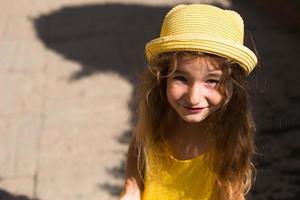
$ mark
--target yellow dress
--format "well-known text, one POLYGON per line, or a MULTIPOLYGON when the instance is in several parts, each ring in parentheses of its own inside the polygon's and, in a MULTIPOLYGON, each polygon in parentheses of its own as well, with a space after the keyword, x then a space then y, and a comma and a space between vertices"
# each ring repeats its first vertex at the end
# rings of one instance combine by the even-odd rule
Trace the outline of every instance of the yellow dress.
POLYGON ((204 154, 189 160, 178 160, 171 156, 170 160, 172 165, 168 165, 156 166, 149 155, 149 167, 146 166, 144 187, 143 196, 142 200, 209 200, 212 192, 215 181, 215 177, 212 171, 208 167, 204 161, 204 154))

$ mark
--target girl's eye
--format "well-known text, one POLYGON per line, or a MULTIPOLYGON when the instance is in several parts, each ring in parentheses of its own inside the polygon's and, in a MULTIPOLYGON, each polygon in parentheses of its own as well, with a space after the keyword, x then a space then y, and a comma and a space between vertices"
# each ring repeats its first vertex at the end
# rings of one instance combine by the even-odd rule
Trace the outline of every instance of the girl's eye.
POLYGON ((174 80, 182 81, 180 82, 186 82, 187 80, 185 77, 181 76, 176 76, 175 75, 174 80))
POLYGON ((215 79, 210 79, 205 82, 211 85, 217 85, 219 82, 219 80, 215 79))

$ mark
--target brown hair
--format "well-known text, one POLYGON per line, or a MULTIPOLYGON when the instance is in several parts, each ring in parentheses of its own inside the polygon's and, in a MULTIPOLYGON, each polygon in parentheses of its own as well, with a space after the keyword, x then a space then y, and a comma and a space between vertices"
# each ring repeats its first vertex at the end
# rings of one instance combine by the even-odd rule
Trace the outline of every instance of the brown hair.
POLYGON ((144 71, 141 77, 141 84, 138 90, 139 94, 138 118, 135 131, 135 135, 139 149, 139 154, 138 165, 142 176, 144 166, 148 163, 147 151, 155 149, 158 164, 167 160, 168 151, 166 143, 164 138, 164 134, 169 122, 170 107, 166 97, 166 78, 176 70, 176 62, 178 56, 207 56, 219 62, 222 73, 219 90, 223 97, 221 102, 212 113, 206 117, 205 121, 209 127, 210 133, 213 134, 215 141, 213 148, 214 152, 209 162, 212 170, 216 175, 216 183, 212 196, 212 200, 239 200, 244 199, 244 195, 249 191, 253 178, 255 169, 252 163, 252 159, 254 152, 254 135, 255 129, 248 101, 248 94, 246 86, 246 72, 238 64, 220 57, 199 52, 174 52, 158 55, 149 65, 148 69, 144 71))

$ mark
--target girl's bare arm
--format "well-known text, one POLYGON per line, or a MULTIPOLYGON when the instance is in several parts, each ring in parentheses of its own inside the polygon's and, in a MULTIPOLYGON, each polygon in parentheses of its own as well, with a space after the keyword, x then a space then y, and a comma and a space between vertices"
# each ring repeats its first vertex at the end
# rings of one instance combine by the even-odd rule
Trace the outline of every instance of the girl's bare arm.
POLYGON ((131 141, 129 146, 127 162, 125 176, 125 181, 124 190, 122 195, 121 200, 140 200, 141 198, 143 183, 139 174, 137 163, 138 161, 138 148, 137 146, 135 137, 133 137, 131 141))

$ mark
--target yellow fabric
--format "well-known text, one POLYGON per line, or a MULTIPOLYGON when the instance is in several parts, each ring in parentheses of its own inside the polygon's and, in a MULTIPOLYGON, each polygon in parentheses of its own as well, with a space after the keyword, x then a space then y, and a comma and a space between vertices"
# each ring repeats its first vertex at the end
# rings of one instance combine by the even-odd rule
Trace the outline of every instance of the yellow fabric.
POLYGON ((215 180, 215 176, 208 168, 204 161, 204 154, 200 156, 190 160, 178 160, 171 157, 171 164, 169 165, 156 166, 153 162, 153 157, 149 156, 149 167, 146 167, 144 189, 143 196, 142 200, 209 200, 213 187, 215 180))

